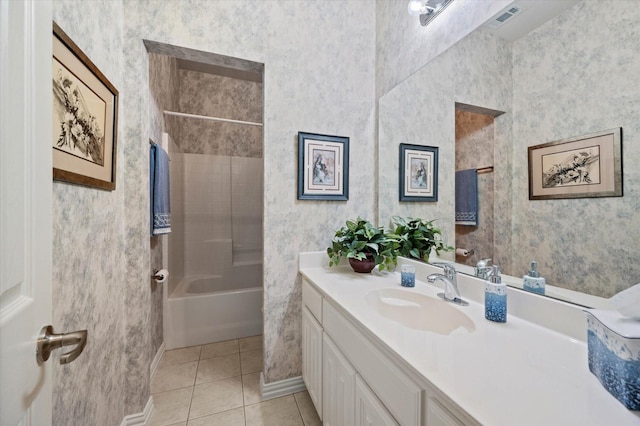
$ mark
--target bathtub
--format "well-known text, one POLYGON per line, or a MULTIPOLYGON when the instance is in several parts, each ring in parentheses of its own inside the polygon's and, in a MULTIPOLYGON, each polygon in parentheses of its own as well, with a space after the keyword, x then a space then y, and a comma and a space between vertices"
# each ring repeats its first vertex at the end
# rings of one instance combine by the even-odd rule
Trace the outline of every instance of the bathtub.
MULTIPOLYGON (((244 267, 235 269, 232 274, 191 276, 183 278, 170 295, 165 295, 164 316, 163 321, 166 350, 262 334, 262 305, 263 301, 262 274, 262 264, 254 267, 244 267), (259 269, 259 275, 255 274, 259 269)), ((163 291, 167 292, 167 285, 163 291)))

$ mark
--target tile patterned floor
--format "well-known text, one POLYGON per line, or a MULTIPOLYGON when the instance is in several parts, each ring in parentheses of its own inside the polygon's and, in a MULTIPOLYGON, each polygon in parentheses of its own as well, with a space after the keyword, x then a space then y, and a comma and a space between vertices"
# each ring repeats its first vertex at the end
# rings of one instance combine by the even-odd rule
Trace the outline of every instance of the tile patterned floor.
POLYGON ((262 336, 254 336, 246 338, 178 349, 165 352, 151 386, 154 403, 154 410, 151 422, 152 426, 317 426, 322 424, 306 391, 264 401, 260 396, 259 379, 263 364, 262 351, 262 336))

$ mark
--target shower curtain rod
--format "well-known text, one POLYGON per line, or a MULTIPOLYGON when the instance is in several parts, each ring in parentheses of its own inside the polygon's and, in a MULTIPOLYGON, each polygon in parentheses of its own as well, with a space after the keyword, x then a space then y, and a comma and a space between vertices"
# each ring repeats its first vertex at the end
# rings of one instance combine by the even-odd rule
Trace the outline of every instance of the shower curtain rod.
POLYGON ((263 126, 263 124, 261 123, 245 121, 229 119, 216 117, 199 115, 184 113, 165 110, 164 113, 168 115, 181 117, 201 119, 206 120, 226 122, 240 124, 252 125, 257 126, 263 126))

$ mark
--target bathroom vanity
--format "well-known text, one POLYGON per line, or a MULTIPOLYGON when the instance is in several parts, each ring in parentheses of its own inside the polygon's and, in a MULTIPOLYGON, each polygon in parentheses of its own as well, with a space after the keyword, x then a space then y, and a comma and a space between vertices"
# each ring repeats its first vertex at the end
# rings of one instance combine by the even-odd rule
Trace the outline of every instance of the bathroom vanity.
POLYGON ((302 333, 303 379, 324 425, 401 425, 405 426, 472 425, 640 425, 640 412, 628 410, 604 389, 587 366, 586 320, 580 307, 509 288, 509 307, 507 323, 494 323, 484 319, 483 282, 475 277, 460 276, 458 282, 462 298, 469 302, 469 306, 458 306, 440 299, 437 295, 442 289, 426 282, 426 276, 442 269, 402 258, 400 262, 416 265, 416 288, 400 287, 400 273, 374 271, 370 274, 356 274, 347 266, 329 268, 325 253, 301 253, 300 272, 302 276, 302 333), (543 318, 544 325, 537 324, 537 318, 543 318))

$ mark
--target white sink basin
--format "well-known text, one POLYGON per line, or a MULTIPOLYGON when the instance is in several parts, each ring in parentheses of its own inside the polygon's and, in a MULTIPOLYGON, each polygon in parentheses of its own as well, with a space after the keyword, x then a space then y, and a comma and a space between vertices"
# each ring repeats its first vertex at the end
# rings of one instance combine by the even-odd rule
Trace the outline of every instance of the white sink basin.
POLYGON ((387 288, 371 291, 367 296, 367 301, 369 305, 384 317, 413 329, 428 331, 444 335, 449 335, 455 331, 468 333, 475 331, 475 325, 469 316, 456 307, 450 303, 440 299, 431 297, 409 290, 387 288))

